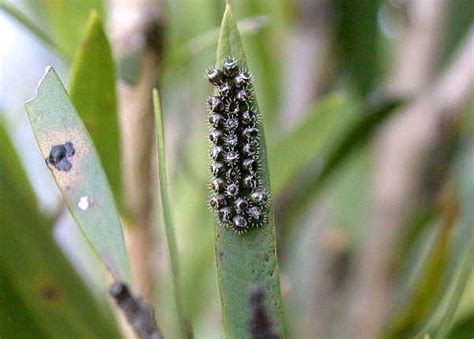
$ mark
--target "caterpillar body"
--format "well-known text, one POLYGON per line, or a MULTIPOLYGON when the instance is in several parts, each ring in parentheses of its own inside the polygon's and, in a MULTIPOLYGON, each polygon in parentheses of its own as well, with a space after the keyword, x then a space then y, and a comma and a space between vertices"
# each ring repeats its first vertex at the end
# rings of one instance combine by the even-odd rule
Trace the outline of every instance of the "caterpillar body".
POLYGON ((252 88, 252 76, 250 72, 240 68, 235 58, 225 58, 222 69, 211 67, 206 71, 206 77, 216 90, 214 95, 207 97, 208 111, 210 149, 209 154, 211 160, 210 169, 211 176, 209 204, 222 225, 233 229, 239 233, 243 233, 254 227, 259 227, 267 223, 268 199, 268 194, 262 186, 260 160, 260 133, 257 127, 258 118, 257 113, 253 106, 254 96, 252 88))

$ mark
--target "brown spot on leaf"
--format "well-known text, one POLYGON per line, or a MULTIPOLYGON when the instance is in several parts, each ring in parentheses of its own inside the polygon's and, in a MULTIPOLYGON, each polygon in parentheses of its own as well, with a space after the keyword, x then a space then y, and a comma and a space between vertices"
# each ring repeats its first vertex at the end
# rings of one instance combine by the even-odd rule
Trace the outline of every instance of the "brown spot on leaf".
POLYGON ((250 310, 251 316, 248 325, 249 333, 252 339, 276 339, 280 338, 279 334, 274 327, 273 320, 270 314, 266 308, 264 304, 265 295, 265 291, 263 286, 259 284, 255 284, 250 287, 249 292, 250 310))
POLYGON ((39 287, 39 295, 41 299, 49 301, 55 301, 59 299, 60 295, 60 293, 58 289, 54 286, 50 284, 46 284, 39 287))

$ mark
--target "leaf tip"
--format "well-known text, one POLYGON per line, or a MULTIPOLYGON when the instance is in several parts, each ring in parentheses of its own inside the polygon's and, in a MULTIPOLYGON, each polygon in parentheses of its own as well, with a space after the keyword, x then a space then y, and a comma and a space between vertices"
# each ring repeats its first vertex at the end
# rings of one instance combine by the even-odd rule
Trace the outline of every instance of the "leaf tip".
POLYGON ((89 17, 95 20, 100 20, 100 16, 97 9, 95 8, 93 8, 90 12, 89 16, 91 16, 89 17))
POLYGON ((32 98, 26 101, 25 104, 26 107, 29 107, 33 101, 37 98, 39 92, 42 85, 46 80, 47 79, 53 75, 56 75, 57 77, 57 74, 53 67, 51 66, 47 66, 35 89, 35 96, 32 98))
POLYGON ((231 5, 230 0, 226 0, 226 5, 224 13, 224 17, 228 16, 230 16, 228 15, 233 16, 232 6, 231 5))
MULTIPOLYGON (((90 12, 89 14, 87 26, 86 31, 87 32, 91 31, 94 27, 99 26, 101 26, 101 18, 97 10, 98 9, 93 8, 90 12)), ((86 36, 88 35, 87 33, 86 36)))
POLYGON ((161 103, 160 96, 158 88, 154 87, 152 91, 153 100, 153 104, 155 112, 155 115, 160 109, 161 111, 161 103))

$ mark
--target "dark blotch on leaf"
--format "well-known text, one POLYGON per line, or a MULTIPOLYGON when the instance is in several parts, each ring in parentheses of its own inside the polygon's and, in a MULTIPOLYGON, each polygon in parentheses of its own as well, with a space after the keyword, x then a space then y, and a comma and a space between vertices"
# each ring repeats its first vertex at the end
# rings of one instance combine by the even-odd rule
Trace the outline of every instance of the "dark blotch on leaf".
POLYGON ((72 157, 75 153, 74 145, 70 142, 66 142, 65 144, 56 145, 51 148, 49 156, 46 159, 46 163, 50 164, 60 171, 68 171, 72 169, 72 165, 68 158, 72 157))
POLYGON ((275 339, 279 338, 279 334, 275 330, 271 316, 268 312, 264 304, 265 295, 263 287, 259 284, 255 284, 250 288, 249 293, 250 304, 251 312, 251 317, 249 323, 249 328, 250 334, 252 339, 275 339))
POLYGON ((58 299, 60 295, 59 291, 55 286, 49 285, 43 285, 45 286, 41 286, 39 290, 39 294, 42 299, 50 301, 53 301, 58 299))

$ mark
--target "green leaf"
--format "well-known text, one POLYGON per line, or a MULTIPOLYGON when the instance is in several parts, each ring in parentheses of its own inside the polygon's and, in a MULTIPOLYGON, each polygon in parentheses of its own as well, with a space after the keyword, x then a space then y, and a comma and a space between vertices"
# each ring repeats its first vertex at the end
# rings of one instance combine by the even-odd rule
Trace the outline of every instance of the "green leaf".
POLYGON ((90 15, 89 20, 83 40, 76 52, 73 62, 71 75, 70 92, 71 101, 77 110, 89 133, 95 145, 116 200, 121 203, 121 160, 119 126, 116 100, 116 89, 114 63, 110 46, 102 26, 101 20, 95 10, 90 15))
POLYGON ((43 6, 47 20, 49 26, 54 40, 65 52, 69 59, 72 59, 73 55, 81 40, 85 29, 89 14, 92 10, 96 10, 100 13, 102 9, 102 0, 81 0, 79 5, 76 1, 62 0, 44 0, 43 6))
POLYGON ((404 306, 398 313, 386 332, 383 337, 389 338, 412 337, 416 332, 419 327, 435 307, 442 289, 442 279, 448 263, 449 245, 449 241, 452 234, 453 224, 443 224, 438 232, 434 241, 419 271, 416 275, 415 280, 409 290, 409 294, 404 306))
POLYGON ((340 54, 340 60, 343 60, 345 67, 352 77, 358 90, 359 94, 363 96, 367 95, 373 86, 374 78, 378 71, 378 46, 377 15, 381 0, 362 0, 358 1, 346 0, 336 0, 334 9, 337 20, 337 41, 340 54))
POLYGON ((44 158, 49 157, 52 147, 70 142, 74 146, 75 153, 67 159, 73 167, 68 171, 60 171, 50 164, 48 166, 64 198, 73 217, 97 254, 102 260, 115 279, 123 280, 130 283, 130 270, 120 221, 113 197, 97 153, 84 125, 74 107, 71 103, 66 91, 54 69, 48 68, 45 75, 38 85, 36 97, 25 104, 34 134, 41 152, 44 158))
MULTIPOLYGON (((246 17, 251 16, 264 15, 269 17, 270 24, 263 28, 256 34, 249 36, 243 36, 243 43, 246 48, 246 54, 249 56, 248 63, 254 75, 254 86, 259 100, 259 104, 262 109, 266 113, 263 117, 263 122, 267 128, 267 138, 273 141, 275 126, 278 120, 281 104, 281 83, 281 56, 276 51, 280 40, 282 32, 278 30, 281 28, 274 24, 276 19, 275 7, 279 1, 255 0, 251 1, 239 1, 235 3, 236 7, 236 13, 246 17)), ((240 35, 242 33, 239 26, 240 35)))
POLYGON ((193 337, 189 322, 184 312, 183 303, 183 294, 181 286, 179 261, 179 257, 173 221, 169 201, 166 162, 165 147, 164 124, 159 92, 154 88, 153 95, 156 129, 156 136, 158 159, 158 173, 162 218, 162 222, 164 226, 167 240, 172 277, 174 296, 177 312, 177 316, 179 320, 179 332, 181 338, 192 338, 193 337))
MULTIPOLYGON (((171 53, 166 56, 165 64, 170 64, 177 68, 181 67, 187 63, 192 62, 192 58, 208 48, 215 46, 219 36, 220 30, 218 26, 192 38, 185 43, 179 45, 176 49, 171 51, 171 53)), ((251 35, 255 34, 263 28, 268 25, 268 20, 262 16, 255 16, 257 17, 252 17, 242 20, 237 23, 240 32, 242 36, 251 35)))
POLYGON ((474 336, 474 314, 471 314, 471 315, 464 318, 455 325, 449 333, 447 337, 449 339, 472 339, 474 336))
POLYGON ((282 192, 301 169, 317 154, 321 154, 335 142, 342 131, 345 131, 351 120, 354 120, 354 110, 350 109, 346 98, 341 94, 332 94, 320 100, 300 124, 270 147, 269 153, 269 157, 271 172, 271 180, 273 192, 278 195, 282 192))
POLYGON ((474 213, 472 207, 474 203, 474 161, 474 144, 471 140, 458 159, 453 176, 460 199, 460 219, 457 226, 457 230, 455 238, 453 242, 450 260, 443 284, 443 297, 438 307, 428 321, 424 331, 431 333, 434 338, 445 338, 455 314, 456 310, 472 271, 472 265, 474 258, 474 213))
MULTIPOLYGON (((346 122, 341 132, 336 134, 336 140, 324 141, 324 147, 320 147, 320 152, 315 152, 311 160, 303 167, 299 169, 298 173, 294 179, 292 186, 299 188, 292 195, 290 200, 286 201, 286 208, 281 214, 281 224, 288 225, 303 212, 312 200, 319 192, 322 185, 329 176, 354 150, 367 143, 370 137, 377 127, 394 112, 403 103, 398 99, 385 99, 384 101, 366 108, 359 118, 346 122)), ((329 135, 328 138, 333 138, 333 135, 329 135)))
POLYGON ((6 271, 2 269, 0 272, 0 289, 2 292, 0 295, 0 322, 2 325, 0 329, 0 336, 7 337, 30 338, 49 338, 45 332, 35 320, 33 314, 31 314, 27 304, 22 299, 21 294, 15 290, 15 285, 10 278, 6 271))
POLYGON ((471 339, 474 335, 474 268, 471 273, 465 289, 463 293, 459 304, 456 310, 454 318, 450 327, 448 337, 451 338, 466 338, 469 334, 471 339))
MULTIPOLYGON (((282 306, 279 279, 279 272, 276 254, 275 227, 272 207, 270 208, 268 224, 256 230, 240 235, 229 229, 220 226, 217 219, 215 223, 217 270, 225 333, 228 338, 245 338, 249 337, 248 327, 250 311, 249 298, 249 288, 255 284, 260 284, 265 290, 265 305, 271 316, 275 325, 281 336, 285 335, 282 312, 282 306)), ((230 5, 227 4, 222 23, 217 52, 217 64, 221 67, 223 58, 230 56, 237 58, 242 67, 246 67, 246 60, 240 37, 230 5)), ((260 122, 258 126, 261 134, 261 151, 262 179, 263 187, 270 192, 268 167, 263 126, 260 122)))
POLYGON ((109 312, 99 306, 78 275, 64 256, 52 237, 50 224, 41 214, 31 196, 31 188, 25 173, 3 126, 0 123, 0 218, 0 302, 0 337, 5 338, 120 338, 109 312))
POLYGON ((451 59, 453 51, 457 51, 460 43, 472 27, 473 19, 472 13, 474 13, 474 2, 471 0, 451 0, 449 6, 449 11, 446 16, 447 20, 446 27, 444 31, 444 43, 440 44, 442 45, 441 62, 442 66, 446 66, 446 63, 451 59))
POLYGON ((31 19, 26 16, 20 11, 9 3, 1 0, 0 5, 0 9, 7 13, 9 16, 15 20, 34 35, 38 39, 45 44, 50 47, 55 51, 62 57, 67 57, 67 52, 50 37, 49 34, 35 24, 31 19))
POLYGON ((443 225, 421 266, 414 277, 408 298, 401 296, 408 301, 405 306, 391 324, 384 337, 413 337, 422 338, 426 333, 435 338, 446 338, 447 334, 472 270, 472 262, 474 258, 474 232, 472 228, 474 217, 470 211, 474 198, 474 191, 471 184, 473 179, 472 172, 474 168, 474 148, 471 144, 470 150, 465 150, 456 163, 455 170, 452 176, 457 186, 455 192, 460 193, 460 210, 458 211, 458 204, 456 195, 452 193, 448 195, 449 199, 443 199, 443 205, 447 213, 448 224, 443 225), (455 220, 460 214, 459 220, 455 220), (449 225, 452 221, 453 225, 449 225))

